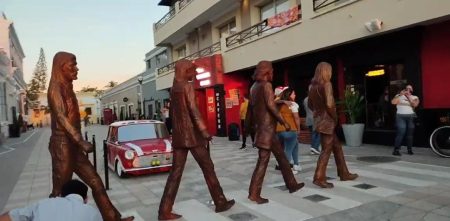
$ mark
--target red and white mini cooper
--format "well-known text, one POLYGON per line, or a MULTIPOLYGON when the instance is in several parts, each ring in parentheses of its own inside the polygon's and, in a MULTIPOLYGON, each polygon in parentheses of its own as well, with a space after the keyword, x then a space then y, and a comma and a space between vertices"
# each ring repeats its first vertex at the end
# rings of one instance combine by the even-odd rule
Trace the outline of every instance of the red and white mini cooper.
POLYGON ((128 174, 138 175, 156 172, 164 172, 169 171, 172 165, 172 160, 173 156, 170 136, 163 122, 151 120, 138 120, 136 121, 121 121, 113 123, 109 126, 108 136, 106 141, 108 153, 108 161, 109 167, 115 171, 119 177, 123 177, 128 174))

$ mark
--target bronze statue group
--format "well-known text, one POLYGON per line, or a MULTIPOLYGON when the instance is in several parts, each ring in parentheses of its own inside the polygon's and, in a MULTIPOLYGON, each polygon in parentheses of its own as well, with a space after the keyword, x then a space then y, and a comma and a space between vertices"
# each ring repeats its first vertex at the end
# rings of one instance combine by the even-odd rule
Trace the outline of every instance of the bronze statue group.
MULTIPOLYGON (((77 99, 73 90, 72 82, 77 79, 78 68, 75 55, 65 52, 59 52, 54 56, 52 74, 48 91, 48 99, 51 110, 52 123, 51 127, 52 131, 49 148, 52 159, 53 189, 50 197, 60 196, 63 184, 71 180, 74 172, 92 189, 94 199, 104 221, 134 220, 134 217, 122 218, 120 213, 112 204, 104 188, 99 176, 85 154, 93 150, 92 145, 82 139, 80 128, 80 117, 77 99)), ((158 220, 170 220, 182 217, 172 211, 173 206, 186 162, 188 151, 192 154, 202 170, 210 193, 214 202, 216 212, 222 212, 228 210, 235 204, 235 200, 228 200, 225 196, 216 175, 213 162, 206 148, 207 142, 212 139, 197 107, 194 88, 191 82, 196 74, 196 65, 190 61, 183 59, 175 64, 175 76, 170 96, 171 104, 170 114, 173 123, 172 128, 173 164, 161 200, 158 213, 158 220)), ((296 192, 304 186, 304 182, 297 182, 275 133, 275 129, 277 122, 284 126, 288 131, 291 127, 281 117, 275 105, 272 85, 273 71, 271 61, 262 61, 257 64, 253 78, 255 82, 250 89, 249 100, 246 122, 246 129, 251 127, 255 132, 255 144, 259 151, 259 156, 250 183, 248 199, 258 204, 268 203, 269 200, 261 196, 262 185, 271 153, 273 153, 281 170, 284 181, 290 193, 296 192)), ((326 181, 326 169, 331 152, 333 152, 337 167, 338 175, 342 181, 357 179, 358 175, 349 172, 344 158, 342 147, 335 133, 337 118, 332 86, 330 82, 332 70, 330 64, 321 61, 317 67, 309 92, 309 106, 314 112, 315 129, 321 134, 322 151, 318 160, 313 183, 322 188, 332 188, 333 184, 326 181)))

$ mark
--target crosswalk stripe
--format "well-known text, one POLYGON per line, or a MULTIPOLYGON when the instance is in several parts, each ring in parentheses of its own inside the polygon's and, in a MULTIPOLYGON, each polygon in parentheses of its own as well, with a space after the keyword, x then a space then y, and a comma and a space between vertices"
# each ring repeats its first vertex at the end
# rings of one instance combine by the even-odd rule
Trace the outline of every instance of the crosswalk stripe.
POLYGON ((436 183, 434 182, 409 178, 404 177, 395 175, 391 175, 384 173, 375 172, 363 169, 351 168, 350 170, 357 173, 361 176, 363 176, 371 178, 380 179, 403 184, 411 186, 420 187, 435 185, 436 183))
POLYGON ((294 220, 299 221, 314 218, 310 215, 297 210, 293 209, 273 200, 270 200, 269 203, 259 205, 247 199, 248 193, 244 191, 237 191, 226 194, 231 198, 233 198, 240 204, 274 220, 281 221, 292 221, 294 220))
MULTIPOLYGON (((373 165, 370 167, 393 170, 403 172, 418 174, 422 175, 426 175, 435 176, 441 178, 450 178, 450 172, 447 172, 436 171, 429 169, 421 169, 403 166, 401 166, 390 164, 376 164, 378 165, 373 165)), ((449 170, 450 171, 450 167, 449 170)))
POLYGON ((315 189, 313 188, 304 187, 299 191, 293 194, 294 196, 302 198, 316 194, 330 198, 322 201, 318 202, 319 203, 338 210, 343 210, 355 207, 361 205, 361 202, 356 201, 351 199, 333 194, 330 193, 331 191, 315 189))
POLYGON ((192 200, 183 201, 181 202, 177 202, 174 209, 176 213, 178 213, 182 215, 184 220, 189 221, 213 221, 211 220, 218 221, 231 221, 231 219, 214 212, 215 211, 211 208, 210 208, 196 200, 192 199, 192 200))
POLYGON ((370 194, 376 196, 383 197, 387 197, 395 195, 402 193, 402 191, 399 191, 386 188, 377 186, 373 188, 369 189, 362 189, 354 187, 355 185, 364 184, 363 182, 351 181, 347 181, 343 182, 333 182, 334 186, 339 187, 341 187, 353 190, 370 194))

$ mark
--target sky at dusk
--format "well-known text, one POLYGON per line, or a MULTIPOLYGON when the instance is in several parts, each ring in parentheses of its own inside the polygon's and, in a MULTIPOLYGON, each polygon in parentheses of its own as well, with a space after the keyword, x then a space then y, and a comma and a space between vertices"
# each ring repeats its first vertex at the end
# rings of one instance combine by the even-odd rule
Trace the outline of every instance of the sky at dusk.
POLYGON ((158 0, 41 0, 37 1, 31 0, 0 0, 0 11, 4 12, 9 20, 13 21, 19 39, 26 56, 24 60, 24 80, 29 83, 35 66, 38 60, 40 48, 44 49, 48 70, 48 79, 50 75, 53 56, 59 51, 73 52, 77 57, 79 71, 78 78, 73 87, 78 90, 86 86, 95 86, 101 89, 110 81, 122 82, 133 76, 143 72, 145 68, 144 58, 146 53, 154 48, 152 25, 164 16, 168 9, 164 6, 157 6, 158 0))

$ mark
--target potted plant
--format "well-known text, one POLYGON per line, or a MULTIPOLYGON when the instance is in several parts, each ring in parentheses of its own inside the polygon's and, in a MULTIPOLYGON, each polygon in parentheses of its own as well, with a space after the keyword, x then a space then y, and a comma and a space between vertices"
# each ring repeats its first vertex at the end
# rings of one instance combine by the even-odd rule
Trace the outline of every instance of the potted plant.
POLYGON ((347 87, 344 94, 344 99, 338 103, 342 104, 343 110, 347 117, 347 123, 342 125, 343 131, 347 146, 352 146, 354 147, 361 146, 364 129, 364 123, 357 123, 358 120, 362 113, 364 106, 363 102, 364 98, 359 92, 352 87, 347 87))

